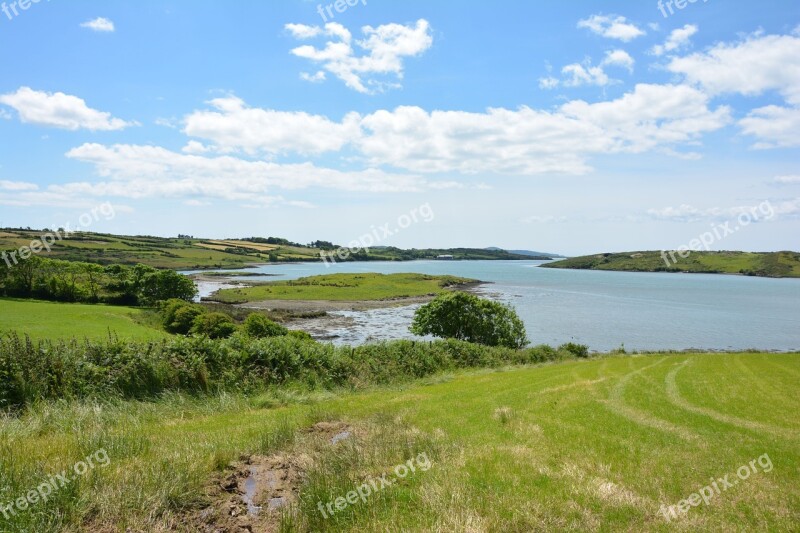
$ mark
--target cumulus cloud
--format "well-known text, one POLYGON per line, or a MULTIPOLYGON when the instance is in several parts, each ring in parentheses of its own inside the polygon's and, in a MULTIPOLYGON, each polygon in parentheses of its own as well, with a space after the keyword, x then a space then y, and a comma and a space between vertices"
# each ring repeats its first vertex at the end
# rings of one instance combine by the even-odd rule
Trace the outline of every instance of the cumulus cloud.
POLYGON ((186 118, 185 134, 204 140, 184 149, 191 153, 203 153, 209 144, 217 151, 272 155, 293 153, 316 154, 351 149, 372 167, 387 165, 413 172, 501 173, 531 175, 551 172, 580 174, 591 170, 586 161, 592 155, 610 153, 636 153, 656 149, 664 151, 695 143, 705 133, 724 127, 731 120, 728 107, 710 108, 709 97, 697 89, 683 85, 642 85, 618 99, 594 104, 580 100, 569 102, 554 110, 538 110, 527 107, 516 109, 493 108, 485 112, 429 111, 413 106, 402 106, 392 110, 381 110, 365 115, 350 112, 339 123, 322 116, 252 108, 233 96, 211 101, 212 110, 194 112, 186 118))
POLYGON ((772 183, 779 185, 800 185, 800 175, 788 175, 786 176, 779 176, 773 179, 772 183))
POLYGON ((688 47, 691 43, 691 37, 698 32, 698 27, 695 25, 688 24, 683 27, 672 31, 664 44, 655 46, 651 49, 651 53, 657 56, 661 56, 667 53, 677 51, 688 47))
POLYGON ((747 117, 739 121, 739 125, 744 134, 756 137, 757 141, 752 147, 756 149, 785 148, 800 146, 800 107, 791 108, 773 105, 756 109, 750 112, 747 117))
POLYGON ((294 24, 287 24, 286 29, 296 38, 305 40, 324 35, 332 39, 322 49, 311 45, 303 45, 290 51, 295 56, 306 59, 320 66, 321 70, 315 74, 303 73, 302 78, 310 81, 319 82, 324 80, 325 72, 330 73, 344 82, 346 86, 361 93, 369 94, 382 91, 389 87, 399 86, 396 82, 388 82, 377 77, 391 75, 398 79, 403 79, 405 58, 419 56, 432 46, 433 40, 429 23, 421 18, 415 25, 387 24, 376 27, 365 26, 361 29, 364 39, 353 41, 352 33, 339 23, 328 23, 323 27, 294 24))
POLYGON ((36 91, 28 87, 21 87, 16 92, 0 95, 0 103, 16 110, 22 122, 27 123, 70 130, 76 130, 85 129, 95 131, 105 131, 120 130, 136 124, 112 117, 110 113, 89 108, 83 99, 59 92, 51 93, 36 91))
POLYGON ((800 198, 778 201, 755 201, 752 205, 723 208, 715 207, 702 209, 686 204, 675 207, 668 207, 660 209, 651 209, 646 213, 652 218, 658 220, 687 223, 704 222, 722 222, 734 220, 739 216, 745 214, 751 215, 750 220, 756 222, 767 220, 776 220, 782 218, 796 218, 800 213, 800 198))
POLYGON ((92 31, 109 33, 115 31, 115 27, 114 23, 110 20, 102 17, 98 17, 98 18, 82 23, 81 27, 92 30, 92 31))
POLYGON ((24 182, 19 182, 4 180, 0 180, 0 191, 34 191, 39 189, 38 185, 32 183, 24 182))
POLYGON ((612 15, 607 16, 603 15, 594 15, 578 22, 578 28, 586 28, 596 34, 606 38, 615 39, 628 42, 647 33, 627 20, 624 16, 612 15))
POLYGON ((543 89, 554 89, 562 85, 568 87, 577 87, 587 85, 603 87, 618 82, 607 75, 605 68, 610 66, 624 68, 632 73, 635 60, 624 50, 619 49, 606 52, 606 58, 598 65, 593 66, 590 59, 582 63, 569 64, 563 67, 561 73, 564 79, 560 79, 550 76, 539 79, 539 86, 543 89))
POLYGON ((711 95, 716 95, 728 93, 756 96, 772 90, 779 92, 789 104, 800 105, 800 37, 785 35, 753 35, 740 42, 734 43, 721 43, 704 52, 692 54, 688 56, 672 58, 667 67, 670 72, 684 75, 689 82, 700 86, 711 95))
POLYGON ((93 165, 98 176, 107 180, 99 182, 76 182, 49 187, 53 192, 75 196, 107 196, 133 198, 212 198, 253 203, 274 195, 273 189, 295 191, 315 187, 339 190, 384 193, 415 192, 433 188, 436 182, 430 182, 416 175, 389 173, 376 169, 348 172, 318 167, 311 163, 281 164, 264 161, 251 161, 229 156, 212 157, 177 153, 162 147, 138 145, 117 145, 109 146, 93 143, 88 143, 67 152, 68 158, 93 165))
MULTIPOLYGON (((303 112, 285 112, 250 107, 234 95, 212 100, 208 103, 214 110, 196 111, 186 117, 184 132, 188 136, 211 141, 214 149, 224 152, 234 152, 241 151, 251 155, 266 154, 298 153, 307 155, 339 150, 359 133, 358 118, 357 114, 348 114, 340 124, 320 115, 313 115, 303 112)), ((198 142, 187 147, 194 153, 203 152, 198 142)))
POLYGON ((616 50, 608 51, 602 65, 607 66, 616 66, 624 68, 632 73, 635 61, 626 51, 619 49, 616 50))

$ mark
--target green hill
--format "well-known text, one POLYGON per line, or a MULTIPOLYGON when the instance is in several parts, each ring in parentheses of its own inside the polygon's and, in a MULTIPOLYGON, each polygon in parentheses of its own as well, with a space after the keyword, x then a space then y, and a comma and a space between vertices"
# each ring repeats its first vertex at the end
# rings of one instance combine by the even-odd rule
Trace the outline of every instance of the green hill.
POLYGON ((646 252, 606 253, 572 258, 542 265, 545 268, 643 272, 702 273, 729 274, 740 274, 753 276, 778 278, 791 277, 800 277, 800 253, 792 252, 759 253, 739 252, 693 252, 686 258, 681 258, 677 252, 646 252))
MULTIPOLYGON (((284 239, 270 238, 224 239, 220 240, 189 237, 169 238, 146 236, 122 236, 106 234, 75 232, 48 245, 50 249, 40 252, 42 256, 56 259, 94 263, 105 265, 114 264, 131 265, 141 263, 154 267, 181 270, 220 269, 234 269, 272 262, 322 262, 321 252, 325 252, 329 262, 356 261, 407 261, 425 259, 436 259, 440 256, 449 255, 455 260, 525 260, 533 258, 504 251, 462 248, 446 249, 417 249, 407 250, 391 247, 373 247, 369 251, 345 252, 340 256, 336 255, 338 248, 328 246, 324 249, 300 245, 284 239)), ((0 229, 0 251, 15 251, 41 239, 45 232, 25 229, 0 229)))

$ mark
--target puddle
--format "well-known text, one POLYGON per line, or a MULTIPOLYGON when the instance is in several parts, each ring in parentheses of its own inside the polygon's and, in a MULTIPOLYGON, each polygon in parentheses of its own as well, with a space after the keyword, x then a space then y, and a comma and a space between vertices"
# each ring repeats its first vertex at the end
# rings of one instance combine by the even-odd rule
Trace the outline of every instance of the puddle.
POLYGON ((250 467, 250 476, 245 480, 244 487, 245 492, 242 498, 247 507, 248 516, 257 516, 263 507, 255 505, 255 497, 257 488, 257 484, 256 480, 257 472, 255 467, 250 467))
POLYGON ((271 498, 268 503, 270 510, 275 510, 279 509, 283 507, 288 503, 286 497, 278 497, 276 498, 271 498))
POLYGON ((352 436, 352 432, 350 431, 344 431, 335 435, 331 438, 331 444, 336 444, 344 440, 348 439, 352 436))

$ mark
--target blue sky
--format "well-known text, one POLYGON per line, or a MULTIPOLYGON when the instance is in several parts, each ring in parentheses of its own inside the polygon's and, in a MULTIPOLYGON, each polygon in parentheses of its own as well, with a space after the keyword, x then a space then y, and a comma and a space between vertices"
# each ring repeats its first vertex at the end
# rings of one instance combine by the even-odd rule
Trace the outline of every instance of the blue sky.
POLYGON ((640 1, 581 2, 543 1, 458 2, 362 0, 341 3, 295 0, 261 2, 183 1, 161 2, 49 0, 6 2, 0 5, 0 137, 0 226, 60 227, 107 201, 116 206, 114 219, 94 221, 88 230, 169 236, 184 233, 207 237, 282 236, 301 242, 322 239, 344 244, 426 205, 436 217, 408 225, 381 243, 406 247, 453 246, 528 248, 573 254, 641 249, 673 249, 724 223, 744 226, 710 245, 716 249, 775 250, 800 248, 800 6, 796 1, 727 2, 698 0, 679 9, 674 2, 640 1))

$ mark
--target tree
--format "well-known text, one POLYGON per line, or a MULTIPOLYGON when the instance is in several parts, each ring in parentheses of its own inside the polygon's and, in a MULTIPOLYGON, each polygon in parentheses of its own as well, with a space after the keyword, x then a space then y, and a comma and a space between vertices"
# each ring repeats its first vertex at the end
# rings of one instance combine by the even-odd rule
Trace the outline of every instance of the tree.
MULTIPOLYGON (((172 270, 163 270, 159 271, 153 270, 145 273, 141 276, 136 276, 139 280, 139 301, 140 305, 154 305, 161 301, 172 299, 179 299, 189 301, 193 300, 197 293, 197 289, 194 283, 191 279, 172 270)), ((135 272, 143 265, 137 265, 134 269, 135 272)))
POLYGON ((529 342, 522 322, 512 307, 493 301, 479 298, 474 295, 462 292, 450 292, 441 295, 416 311, 410 331, 417 335, 431 335, 443 338, 451 338, 491 346, 502 346, 517 349, 525 347, 529 342))
POLYGON ((243 327, 244 332, 249 336, 255 338, 263 338, 270 337, 285 336, 289 333, 287 328, 269 319, 265 316, 257 313, 251 313, 245 320, 243 327))

